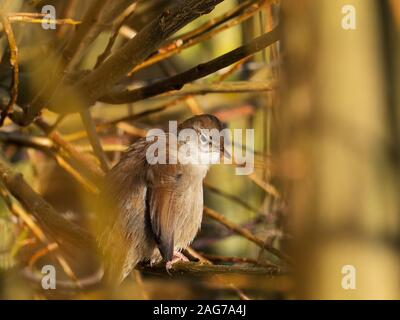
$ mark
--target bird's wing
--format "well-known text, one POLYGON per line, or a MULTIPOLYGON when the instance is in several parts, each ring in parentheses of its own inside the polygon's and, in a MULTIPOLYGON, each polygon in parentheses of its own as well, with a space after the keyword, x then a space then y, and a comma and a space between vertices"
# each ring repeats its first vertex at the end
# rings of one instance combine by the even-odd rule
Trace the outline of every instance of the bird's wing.
POLYGON ((177 224, 177 219, 181 219, 179 206, 182 205, 179 200, 180 194, 179 187, 179 181, 180 175, 179 170, 176 170, 176 166, 172 167, 168 165, 159 165, 149 170, 149 185, 147 189, 146 200, 146 210, 157 245, 164 260, 168 261, 172 260, 174 248, 174 237, 175 227, 177 224))

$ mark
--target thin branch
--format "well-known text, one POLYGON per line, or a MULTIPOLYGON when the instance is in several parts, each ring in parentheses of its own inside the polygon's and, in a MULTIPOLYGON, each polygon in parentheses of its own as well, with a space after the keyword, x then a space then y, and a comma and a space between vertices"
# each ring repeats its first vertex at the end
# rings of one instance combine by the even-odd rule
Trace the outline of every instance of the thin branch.
POLYGON ((243 11, 245 11, 235 18, 235 14, 225 20, 224 15, 220 18, 210 20, 215 24, 206 24, 200 27, 198 31, 194 30, 192 37, 187 37, 187 35, 178 36, 175 40, 166 44, 163 48, 159 49, 157 54, 152 55, 146 60, 134 68, 128 75, 130 76, 142 69, 150 66, 158 62, 166 59, 183 51, 184 50, 202 42, 210 39, 217 34, 235 26, 249 19, 257 12, 261 9, 266 0, 248 1, 246 9, 248 10, 243 10, 243 8, 238 7, 236 13, 243 11), (214 29, 212 28, 219 25, 224 21, 229 21, 214 29), (230 22, 230 18, 234 18, 230 22))
MULTIPOLYGON (((238 265, 221 265, 207 264, 191 262, 178 262, 173 264, 172 268, 169 272, 173 275, 181 275, 190 274, 190 276, 201 276, 223 274, 234 274, 257 275, 280 276, 286 274, 287 270, 283 268, 273 266, 269 267, 258 267, 238 265)), ((137 268, 142 271, 145 272, 155 273, 167 275, 166 269, 164 264, 160 264, 152 267, 146 266, 138 266, 137 268)))
POLYGON ((100 100, 112 104, 116 104, 131 103, 161 94, 173 90, 179 90, 186 84, 204 77, 226 67, 255 53, 279 40, 279 27, 276 27, 274 30, 259 37, 244 45, 221 56, 210 61, 197 66, 184 72, 160 81, 148 86, 132 90, 128 90, 124 92, 114 93, 110 93, 102 97, 100 100))
POLYGON ((262 262, 255 259, 245 257, 227 256, 223 256, 207 254, 202 254, 203 257, 211 261, 220 263, 224 263, 245 264, 250 264, 259 266, 268 267, 275 266, 271 264, 266 262, 262 262))
MULTIPOLYGON (((68 263, 59 251, 59 245, 54 242, 50 243, 50 242, 40 227, 36 223, 32 217, 21 207, 13 201, 9 195, 8 191, 4 189, 3 185, 0 185, 0 195, 4 200, 7 206, 11 213, 20 218, 25 224, 32 232, 47 248, 51 246, 52 250, 50 251, 55 251, 55 257, 62 267, 64 271, 75 283, 75 284, 79 286, 79 282, 78 282, 75 274, 68 263)), ((41 250, 31 257, 29 265, 31 266, 31 261, 35 261, 41 256, 41 250)))
POLYGON ((254 213, 258 214, 259 212, 260 211, 251 206, 246 202, 244 201, 239 197, 235 195, 229 194, 213 186, 208 183, 203 184, 205 185, 206 189, 229 200, 240 205, 241 206, 254 213))
MULTIPOLYGON (((85 107, 89 107, 108 91, 133 68, 144 60, 153 52, 157 50, 164 41, 178 30, 201 15, 211 12, 215 6, 225 0, 183 0, 166 10, 161 15, 141 30, 137 35, 118 50, 96 69, 84 77, 70 88, 60 88, 48 105, 56 111, 64 113, 73 112, 83 106, 71 105, 65 105, 63 97, 70 92, 82 92, 81 98, 85 107)), ((38 110, 33 110, 37 113, 38 110)))
MULTIPOLYGON (((83 176, 80 170, 75 169, 70 163, 70 158, 61 153, 59 149, 57 144, 52 140, 46 137, 32 136, 18 132, 0 132, 0 141, 4 143, 12 144, 42 151, 49 155, 55 159, 59 165, 88 191, 95 194, 98 193, 97 187, 90 181, 83 176)), ((113 146, 112 150, 122 150, 122 145, 117 148, 113 146)), ((82 150, 80 146, 78 152, 82 150)))
MULTIPOLYGON (((188 97, 179 97, 166 103, 162 103, 161 105, 155 107, 150 110, 147 110, 139 113, 121 117, 104 123, 98 124, 97 127, 99 129, 104 129, 121 122, 138 120, 152 114, 158 113, 175 106, 186 101, 188 97)), ((248 57, 241 60, 228 69, 230 70, 225 72, 221 75, 217 77, 217 79, 212 83, 218 83, 224 80, 238 70, 242 64, 246 62, 250 58, 248 57)))
POLYGON ((254 173, 250 175, 247 177, 261 188, 267 193, 278 199, 280 199, 282 196, 278 190, 271 184, 267 182, 264 181, 254 173))
POLYGON ((221 16, 213 18, 204 23, 200 26, 195 29, 182 34, 177 36, 169 41, 169 44, 171 44, 178 40, 186 41, 190 39, 198 36, 212 29, 241 14, 245 10, 251 6, 259 2, 265 0, 247 0, 221 15, 221 16))
POLYGON ((20 22, 27 23, 39 24, 46 23, 60 25, 71 25, 73 26, 78 25, 82 22, 71 19, 51 19, 39 18, 27 16, 25 14, 21 14, 17 13, 19 14, 8 15, 8 20, 12 23, 20 22))
POLYGON ((100 139, 96 131, 96 127, 93 119, 91 115, 90 110, 87 109, 80 112, 80 116, 86 130, 87 134, 87 135, 92 146, 93 150, 100 162, 102 168, 104 172, 108 172, 109 168, 109 165, 107 157, 102 147, 100 139))
POLYGON ((87 42, 85 41, 85 37, 89 34, 90 30, 95 26, 98 20, 102 10, 109 0, 98 0, 93 2, 86 12, 82 20, 82 24, 80 26, 76 31, 63 52, 63 57, 66 64, 66 69, 72 69, 76 64, 81 56, 81 54, 87 46, 87 42))
POLYGON ((13 107, 17 100, 18 95, 19 75, 18 53, 18 49, 13 31, 10 23, 7 17, 3 14, 0 16, 2 25, 8 41, 10 53, 10 64, 12 69, 11 90, 10 99, 6 107, 2 110, 0 118, 0 127, 3 126, 5 120, 9 113, 12 112, 13 107))
POLYGON ((222 215, 215 211, 209 208, 205 207, 204 212, 207 216, 217 221, 224 226, 235 233, 240 235, 264 249, 268 252, 279 258, 287 263, 290 263, 290 258, 285 254, 281 252, 277 249, 271 246, 266 243, 261 239, 255 236, 248 230, 239 226, 238 226, 227 219, 222 215))
POLYGON ((238 81, 233 82, 214 83, 208 84, 197 84, 197 83, 185 85, 181 90, 177 91, 170 91, 164 94, 166 96, 179 96, 198 95, 213 94, 236 93, 253 93, 266 92, 274 90, 277 88, 276 81, 266 82, 239 81, 238 81))
POLYGON ((80 166, 85 173, 87 172, 89 176, 93 181, 98 182, 103 179, 104 173, 101 169, 93 160, 93 159, 86 154, 80 152, 71 144, 63 139, 61 135, 56 131, 51 131, 52 127, 43 120, 39 118, 35 122, 36 125, 59 147, 67 152, 80 166))
POLYGON ((71 48, 74 52, 74 60, 70 66, 75 67, 76 65, 82 58, 91 44, 92 44, 103 30, 110 29, 114 23, 127 7, 128 7, 138 0, 93 0, 91 6, 86 13, 83 19, 84 24, 86 20, 86 30, 81 30, 82 35, 76 34, 76 38, 71 45, 71 48))
POLYGON ((4 157, 0 154, 0 179, 13 196, 20 201, 24 208, 34 216, 45 231, 60 244, 71 244, 81 248, 94 248, 94 241, 91 235, 81 228, 65 219, 48 203, 27 184, 21 174, 15 171, 4 157))
POLYGON ((123 26, 135 12, 136 7, 137 3, 133 3, 127 10, 128 10, 124 15, 120 22, 116 27, 113 34, 112 34, 103 53, 98 57, 94 69, 98 68, 106 59, 110 54, 116 40, 117 40, 120 30, 123 26))
POLYGON ((33 136, 18 132, 8 132, 0 131, 0 141, 4 143, 8 143, 20 146, 29 147, 40 150, 47 151, 54 147, 53 141, 45 137, 33 136))
MULTIPOLYGON (((225 284, 234 292, 238 295, 241 300, 250 300, 249 298, 243 291, 228 280, 228 281, 219 275, 215 275, 215 278, 219 281, 225 284)), ((213 264, 213 262, 212 262, 196 251, 190 247, 189 246, 186 250, 191 256, 199 260, 199 263, 206 264, 213 264)))

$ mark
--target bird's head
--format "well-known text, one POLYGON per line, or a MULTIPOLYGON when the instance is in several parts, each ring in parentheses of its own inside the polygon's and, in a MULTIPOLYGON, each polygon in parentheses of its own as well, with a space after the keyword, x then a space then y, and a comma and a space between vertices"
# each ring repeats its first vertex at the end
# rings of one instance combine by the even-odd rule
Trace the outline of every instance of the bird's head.
POLYGON ((220 159, 225 156, 225 157, 230 158, 231 156, 228 150, 229 143, 229 132, 225 125, 215 116, 208 114, 204 114, 202 115, 197 115, 186 120, 178 126, 178 136, 180 141, 184 140, 183 145, 188 148, 184 150, 194 150, 201 162, 206 164, 219 163, 220 159))

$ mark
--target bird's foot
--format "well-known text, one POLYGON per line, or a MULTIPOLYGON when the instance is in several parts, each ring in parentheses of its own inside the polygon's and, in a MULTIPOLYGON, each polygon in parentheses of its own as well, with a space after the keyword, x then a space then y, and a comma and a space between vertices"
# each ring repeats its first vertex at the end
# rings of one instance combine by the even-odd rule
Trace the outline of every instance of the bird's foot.
POLYGON ((183 262, 188 262, 189 260, 187 257, 180 252, 176 251, 177 252, 174 252, 172 260, 168 261, 166 264, 166 269, 167 273, 171 275, 171 274, 170 270, 172 269, 174 264, 178 262, 185 261, 183 262))

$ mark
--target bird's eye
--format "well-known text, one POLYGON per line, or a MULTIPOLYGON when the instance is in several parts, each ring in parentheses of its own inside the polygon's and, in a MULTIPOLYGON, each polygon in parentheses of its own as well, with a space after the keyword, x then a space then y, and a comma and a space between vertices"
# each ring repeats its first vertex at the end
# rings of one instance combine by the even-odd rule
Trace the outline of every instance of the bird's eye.
POLYGON ((206 144, 208 141, 207 137, 203 134, 202 135, 201 133, 200 138, 201 143, 206 144))

